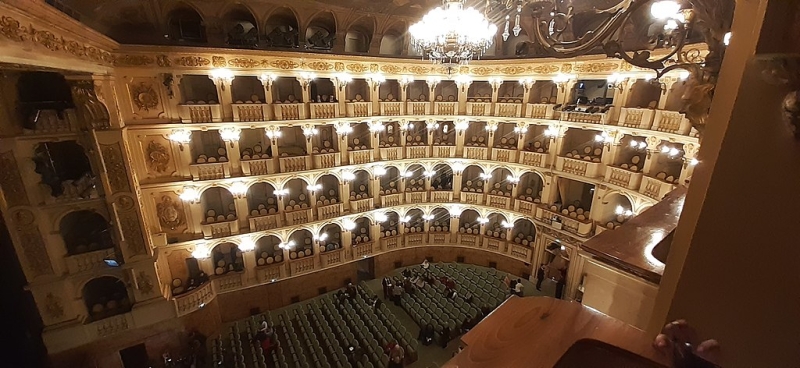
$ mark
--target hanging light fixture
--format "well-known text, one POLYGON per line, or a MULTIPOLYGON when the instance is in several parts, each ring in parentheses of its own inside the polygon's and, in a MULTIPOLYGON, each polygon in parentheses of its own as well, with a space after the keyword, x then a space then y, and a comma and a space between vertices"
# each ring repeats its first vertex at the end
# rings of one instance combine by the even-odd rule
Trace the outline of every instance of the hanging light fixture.
POLYGON ((492 24, 480 12, 473 8, 464 8, 464 0, 443 0, 443 7, 437 7, 425 15, 421 21, 408 28, 412 38, 412 44, 415 49, 435 63, 457 65, 467 63, 475 57, 481 57, 493 43, 494 37, 497 31, 496 25, 492 24))

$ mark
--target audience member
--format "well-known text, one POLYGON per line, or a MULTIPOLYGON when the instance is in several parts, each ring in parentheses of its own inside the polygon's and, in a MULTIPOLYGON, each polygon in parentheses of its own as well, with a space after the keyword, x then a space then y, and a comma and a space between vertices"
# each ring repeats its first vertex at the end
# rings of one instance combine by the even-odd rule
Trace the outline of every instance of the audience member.
POLYGON ((389 299, 391 296, 392 282, 391 278, 387 277, 384 277, 382 281, 383 290, 384 294, 384 299, 389 299))
POLYGON ((440 345, 442 348, 446 348, 448 343, 450 339, 450 330, 449 326, 443 326, 440 339, 440 345))
POLYGON ((516 286, 518 282, 517 280, 511 280, 509 286, 509 293, 511 294, 515 294, 516 288, 516 286))
POLYGON ((392 342, 387 352, 389 356, 389 362, 388 367, 391 368, 399 367, 403 367, 404 356, 405 352, 401 345, 395 342, 392 342))
POLYGON ((433 341, 435 333, 433 326, 429 323, 425 325, 423 321, 424 327, 420 331, 418 338, 422 344, 426 346, 430 345, 433 341))
POLYGON ((541 286, 545 276, 546 267, 548 267, 544 264, 543 264, 538 268, 536 276, 537 280, 536 286, 536 290, 541 291, 541 286))
POLYGON ((451 299, 455 299, 457 293, 455 289, 446 289, 445 294, 446 297, 451 299))
POLYGON ((401 272, 401 273, 403 277, 407 279, 411 277, 412 275, 411 271, 407 268, 401 272))
POLYGON ((473 299, 473 295, 468 291, 467 291, 463 298, 466 303, 472 303, 473 299))
POLYGON ((357 294, 357 290, 355 286, 351 283, 348 283, 348 284, 345 291, 347 298, 352 300, 353 299, 355 298, 357 294))
POLYGON ((462 323, 461 330, 462 333, 465 333, 472 329, 474 327, 473 322, 473 320, 467 317, 462 323))
POLYGON ((373 300, 371 304, 374 310, 378 310, 380 307, 382 303, 382 302, 376 295, 373 300))
POLYGON ((423 260, 423 261, 421 265, 423 270, 427 272, 430 266, 430 264, 427 259, 423 260))
POLYGON ((521 281, 521 279, 518 279, 516 284, 515 287, 514 292, 518 297, 522 297, 523 295, 523 290, 524 286, 521 281))
POLYGON ((394 284, 396 285, 393 288, 393 293, 392 293, 394 304, 397 306, 401 306, 401 301, 404 290, 402 286, 398 284, 394 284))

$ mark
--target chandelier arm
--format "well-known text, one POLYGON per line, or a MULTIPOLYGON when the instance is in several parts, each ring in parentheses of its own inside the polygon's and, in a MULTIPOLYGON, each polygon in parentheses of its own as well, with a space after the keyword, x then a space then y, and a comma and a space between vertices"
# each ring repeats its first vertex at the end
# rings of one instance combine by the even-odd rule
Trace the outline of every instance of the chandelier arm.
POLYGON ((650 52, 646 50, 642 51, 634 51, 632 56, 625 51, 622 41, 613 40, 603 45, 606 52, 607 56, 619 58, 634 66, 654 70, 657 74, 665 68, 665 64, 672 59, 676 54, 679 55, 677 62, 682 62, 684 58, 680 56, 686 43, 688 33, 691 31, 693 22, 688 25, 680 24, 678 32, 678 42, 669 53, 656 59, 650 60, 650 52))

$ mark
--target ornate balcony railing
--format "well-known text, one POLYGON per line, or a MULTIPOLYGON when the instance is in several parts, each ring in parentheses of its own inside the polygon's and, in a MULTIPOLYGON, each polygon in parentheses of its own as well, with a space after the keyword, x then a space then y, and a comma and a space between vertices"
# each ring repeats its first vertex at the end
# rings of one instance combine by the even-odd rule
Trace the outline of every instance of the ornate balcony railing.
POLYGON ((268 120, 267 109, 271 106, 267 104, 232 104, 233 118, 233 122, 259 122, 268 120))
POLYGON ((177 316, 180 317, 188 314, 200 309, 213 300, 216 296, 216 294, 211 283, 212 282, 206 282, 199 287, 193 290, 175 297, 173 299, 175 306, 177 316))
POLYGON ((619 119, 618 125, 621 126, 640 129, 650 129, 653 123, 656 110, 652 109, 634 108, 622 108, 619 119))
POLYGON ((635 172, 617 167, 613 166, 606 166, 605 180, 606 182, 626 188, 626 189, 637 190, 642 180, 643 174, 640 172, 635 172))
POLYGON ((311 119, 331 119, 335 118, 340 117, 339 104, 335 102, 331 103, 311 103, 310 105, 311 119))
POLYGON ((274 104, 274 115, 276 120, 295 120, 306 119, 305 104, 301 103, 283 103, 279 104, 274 104))
POLYGON ((181 104, 180 109, 181 121, 185 123, 205 123, 220 122, 222 121, 221 106, 218 104, 181 104))

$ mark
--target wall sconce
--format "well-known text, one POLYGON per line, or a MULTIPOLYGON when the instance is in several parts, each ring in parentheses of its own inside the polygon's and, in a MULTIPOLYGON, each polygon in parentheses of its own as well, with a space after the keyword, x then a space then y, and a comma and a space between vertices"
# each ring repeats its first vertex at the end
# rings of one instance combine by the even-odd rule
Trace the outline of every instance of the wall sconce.
POLYGON ((519 79, 519 84, 522 85, 524 89, 528 90, 532 88, 532 87, 536 82, 536 80, 531 77, 524 77, 519 79))
POLYGON ((670 158, 674 158, 678 156, 681 152, 678 148, 667 146, 669 145, 662 145, 660 150, 662 154, 667 154, 670 158))
POLYGON ((503 220, 501 224, 504 228, 509 229, 510 229, 514 227, 513 223, 511 223, 505 220, 503 220))
POLYGON ((306 72, 301 72, 297 78, 303 88, 308 88, 313 80, 316 79, 316 75, 314 73, 306 72))
POLYGON ((191 254, 193 258, 200 260, 201 259, 205 259, 210 257, 210 251, 206 245, 197 245, 191 254))
POLYGON ((378 86, 386 81, 386 77, 383 75, 379 73, 374 73, 376 74, 370 74, 366 76, 366 81, 369 83, 374 85, 373 88, 377 87, 378 86))
POLYGON ((403 89, 415 80, 413 76, 409 75, 402 75, 398 81, 398 82, 403 89))
POLYGON ((472 79, 469 75, 460 74, 454 78, 454 80, 456 84, 459 89, 463 89, 467 88, 471 85, 472 81, 472 79))
POLYGON ((457 161, 452 164, 452 168, 454 172, 454 173, 459 174, 466 168, 466 164, 460 161, 457 161))
POLYGON ((429 178, 435 175, 436 173, 435 171, 431 170, 427 170, 422 174, 427 177, 429 178))
POLYGON ((351 181, 355 180, 356 177, 354 173, 349 171, 345 171, 347 172, 343 172, 342 175, 343 180, 347 181, 351 181))
POLYGON ((614 138, 610 136, 608 132, 604 131, 600 133, 595 135, 594 140, 595 142, 605 144, 603 145, 608 144, 612 142, 614 138))
POLYGON ((428 120, 426 127, 429 131, 438 129, 440 126, 440 124, 434 120, 428 120))
POLYGON ((380 223, 388 221, 388 216, 384 213, 378 213, 374 215, 374 217, 375 221, 380 223))
POLYGON ((308 185, 306 189, 310 192, 314 192, 318 191, 322 189, 322 185, 320 184, 316 184, 314 185, 308 185))
POLYGON ((488 124, 485 126, 485 130, 489 132, 493 132, 497 130, 497 128, 498 128, 496 124, 488 124))
POLYGON ((279 244, 279 248, 284 249, 286 250, 291 249, 296 245, 296 242, 293 240, 288 241, 290 242, 281 242, 283 243, 279 244))
POLYGON ((464 208, 460 205, 450 205, 449 208, 449 212, 452 218, 453 217, 459 217, 462 212, 463 212, 464 208))
POLYGON ((507 177, 507 181, 513 184, 517 184, 520 182, 520 178, 512 175, 508 175, 507 177))
POLYGON ((559 90, 564 90, 566 86, 566 84, 572 80, 576 80, 576 76, 574 75, 558 73, 557 75, 552 78, 552 81, 558 86, 559 90))
POLYGON ((527 126, 515 126, 514 128, 514 132, 517 134, 521 135, 526 133, 528 128, 527 126))
POLYGON ((455 123, 455 130, 461 134, 462 133, 467 130, 468 126, 469 128, 469 123, 467 120, 463 119, 464 120, 459 120, 459 121, 455 123))
POLYGON ((614 73, 606 78, 610 88, 615 88, 621 92, 627 84, 628 78, 627 76, 622 75, 618 73, 614 73))
POLYGON ((193 203, 197 203, 200 199, 201 195, 200 191, 196 188, 191 186, 185 186, 182 190, 178 197, 185 202, 193 203))
POLYGON ((234 146, 234 142, 238 142, 241 133, 241 129, 237 127, 233 126, 224 127, 219 129, 219 133, 222 140, 229 143, 232 149, 234 146))
POLYGON ((434 89, 441 81, 441 77, 435 76, 429 76, 426 78, 426 82, 429 87, 429 89, 434 89))
POLYGON ((262 73, 259 77, 259 79, 262 83, 264 85, 268 87, 266 88, 271 88, 272 85, 274 81, 276 81, 278 76, 276 74, 272 73, 262 73))
POLYGON ((411 219, 411 217, 409 216, 405 216, 401 218, 400 217, 400 222, 404 223, 408 223, 411 219))
POLYGON ((181 151, 185 150, 184 149, 183 144, 187 144, 191 143, 192 132, 186 129, 175 129, 168 135, 168 139, 173 142, 178 143, 181 151))
POLYGON ((498 90, 503 83, 504 82, 502 78, 500 77, 490 77, 488 80, 488 82, 494 90, 498 90))
POLYGON ((349 220, 344 220, 342 223, 342 228, 348 231, 355 229, 356 225, 354 221, 347 219, 349 220))
POLYGON ((559 133, 559 129, 555 127, 551 126, 550 126, 544 131, 544 135, 552 139, 558 137, 559 133))
POLYGON ((486 181, 492 179, 492 177, 491 173, 482 173, 478 176, 482 179, 486 181))
POLYGON ((429 221, 434 219, 434 216, 432 215, 427 214, 422 216, 423 220, 429 221))
POLYGON ((376 176, 382 176, 386 174, 387 172, 387 171, 384 167, 380 166, 378 166, 373 168, 373 174, 376 176))
POLYGON ((615 210, 615 214, 618 216, 630 217, 634 214, 633 213, 631 210, 625 209, 625 208, 621 206, 617 206, 615 210))
POLYGON ((402 173, 401 172, 401 177, 408 178, 406 177, 410 177, 414 174, 412 173, 407 171, 402 173))
POLYGON ((338 134, 341 136, 345 136, 348 134, 353 132, 353 128, 348 124, 350 123, 343 122, 341 123, 336 125, 336 129, 338 134))
POLYGON ((265 133, 267 137, 271 140, 274 140, 280 137, 282 134, 279 127, 268 127, 266 128, 265 129, 265 133))
POLYGON ((283 188, 285 189, 279 189, 274 191, 273 194, 279 197, 281 197, 288 196, 290 192, 289 189, 283 188))
POLYGON ((249 189, 245 183, 241 181, 237 181, 233 183, 232 183, 230 187, 230 191, 233 196, 237 198, 241 198, 245 197, 249 189))
POLYGON ((488 218, 480 217, 476 220, 481 224, 485 224, 489 222, 489 220, 488 218))
POLYGON ((256 245, 254 241, 250 238, 244 238, 238 246, 238 249, 243 252, 249 252, 255 250, 256 245))
POLYGON ((679 74, 679 78, 681 81, 685 81, 686 80, 690 77, 691 73, 688 71, 681 71, 679 74))
POLYGON ((701 162, 699 160, 695 158, 691 158, 688 163, 689 166, 695 166, 701 162))
POLYGON ((303 135, 307 138, 305 139, 310 140, 313 136, 318 134, 318 129, 313 126, 309 125, 306 125, 302 127, 303 135))
POLYGON ((326 233, 322 233, 322 234, 313 236, 313 239, 319 241, 324 241, 328 238, 328 234, 326 233))
POLYGON ((219 85, 224 92, 226 85, 232 83, 235 76, 231 70, 223 68, 219 68, 211 71, 209 78, 214 81, 215 85, 219 85))
POLYGON ((345 87, 348 83, 352 82, 353 78, 349 74, 345 73, 339 73, 333 76, 333 81, 334 83, 340 91, 343 91, 345 87))
POLYGON ((368 123, 369 129, 370 132, 376 134, 376 135, 385 130, 385 127, 382 122, 378 121, 372 121, 368 123))
POLYGON ((644 141, 631 140, 630 143, 629 142, 631 148, 639 150, 643 150, 647 148, 647 143, 644 141))

